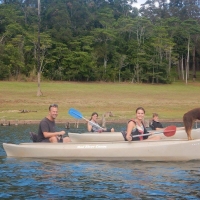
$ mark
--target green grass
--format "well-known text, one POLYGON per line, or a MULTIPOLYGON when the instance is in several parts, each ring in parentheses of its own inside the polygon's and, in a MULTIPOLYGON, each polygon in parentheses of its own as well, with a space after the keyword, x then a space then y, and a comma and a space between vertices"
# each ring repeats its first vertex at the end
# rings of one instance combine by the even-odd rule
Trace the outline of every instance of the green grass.
POLYGON ((0 120, 40 120, 48 114, 48 108, 49 104, 56 103, 59 105, 59 115, 57 119, 62 121, 73 120, 73 118, 66 112, 72 107, 80 111, 84 117, 89 118, 91 113, 95 111, 99 113, 100 118, 106 112, 111 111, 115 116, 106 120, 126 120, 135 116, 135 109, 140 106, 144 107, 146 111, 146 118, 150 119, 153 112, 157 112, 162 120, 181 120, 184 113, 193 108, 200 107, 200 91, 199 93, 200 86, 200 82, 189 82, 187 85, 182 82, 178 82, 168 85, 137 84, 127 83, 88 83, 66 82, 41 82, 41 89, 44 95, 40 97, 36 97, 37 89, 37 82, 0 82, 0 120), (32 112, 24 113, 20 113, 19 110, 27 110, 32 112))

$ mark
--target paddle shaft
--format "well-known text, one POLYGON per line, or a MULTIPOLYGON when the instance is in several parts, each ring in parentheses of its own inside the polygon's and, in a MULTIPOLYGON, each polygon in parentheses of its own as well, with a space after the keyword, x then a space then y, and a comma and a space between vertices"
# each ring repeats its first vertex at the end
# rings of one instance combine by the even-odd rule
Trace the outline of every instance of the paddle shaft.
POLYGON ((90 121, 82 116, 83 119, 97 127, 101 129, 104 129, 102 127, 95 123, 91 121, 90 121))
POLYGON ((96 123, 95 123, 91 121, 90 121, 82 116, 81 112, 80 112, 77 110, 73 108, 70 108, 68 112, 70 115, 77 119, 81 119, 81 118, 85 120, 95 126, 103 130, 103 128, 96 123))
MULTIPOLYGON (((136 137, 145 136, 152 135, 152 133, 148 133, 146 134, 134 135, 130 137, 134 138, 136 137)), ((154 134, 154 133, 153 132, 153 134, 154 134)))
MULTIPOLYGON (((156 134, 160 134, 165 132, 163 131, 158 132, 148 133, 147 134, 133 135, 132 138, 133 138, 141 136, 146 136, 156 134)), ((172 129, 172 131, 173 131, 173 130, 172 129)))

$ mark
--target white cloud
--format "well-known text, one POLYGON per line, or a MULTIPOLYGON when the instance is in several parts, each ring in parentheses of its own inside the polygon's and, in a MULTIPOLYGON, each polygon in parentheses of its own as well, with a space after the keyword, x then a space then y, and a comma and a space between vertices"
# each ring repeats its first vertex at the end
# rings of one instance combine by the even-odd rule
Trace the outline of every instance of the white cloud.
POLYGON ((138 9, 142 6, 140 5, 146 2, 146 0, 137 0, 137 3, 133 3, 133 6, 138 8, 138 9))
MULTIPOLYGON (((137 0, 137 3, 133 3, 132 5, 133 7, 137 7, 138 9, 142 6, 140 5, 143 4, 148 0, 137 0)), ((157 2, 156 1, 154 5, 157 7, 158 7, 159 3, 157 2)), ((165 1, 168 3, 171 1, 169 0, 165 1)), ((200 1, 200 0, 199 0, 199 1, 200 1)))

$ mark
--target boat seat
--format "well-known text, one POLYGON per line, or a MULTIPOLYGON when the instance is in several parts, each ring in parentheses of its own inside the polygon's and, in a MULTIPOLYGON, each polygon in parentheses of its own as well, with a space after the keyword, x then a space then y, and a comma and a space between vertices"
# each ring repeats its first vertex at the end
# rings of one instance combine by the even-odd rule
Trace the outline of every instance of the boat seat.
POLYGON ((30 132, 30 139, 34 142, 38 142, 37 134, 33 132, 30 132))

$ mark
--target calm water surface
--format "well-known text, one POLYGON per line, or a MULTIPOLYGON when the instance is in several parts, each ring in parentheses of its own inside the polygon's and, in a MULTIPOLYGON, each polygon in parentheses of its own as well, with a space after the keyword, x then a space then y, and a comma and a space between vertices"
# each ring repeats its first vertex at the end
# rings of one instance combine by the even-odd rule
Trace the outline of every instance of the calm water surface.
MULTIPOLYGON (((83 161, 71 162, 40 159, 23 159, 7 158, 2 146, 3 142, 19 143, 24 142, 30 142, 29 135, 29 131, 37 131, 37 125, 20 125, 14 126, 0 127, 0 144, 0 199, 200 199, 200 162, 141 162, 137 161, 125 162, 100 162, 83 161)), ((122 131, 126 124, 114 125, 116 131, 122 131)), ((82 132, 83 126, 78 129, 71 129, 70 131, 82 132)), ((60 129, 64 129, 64 125, 58 125, 60 129)))

